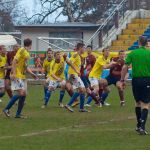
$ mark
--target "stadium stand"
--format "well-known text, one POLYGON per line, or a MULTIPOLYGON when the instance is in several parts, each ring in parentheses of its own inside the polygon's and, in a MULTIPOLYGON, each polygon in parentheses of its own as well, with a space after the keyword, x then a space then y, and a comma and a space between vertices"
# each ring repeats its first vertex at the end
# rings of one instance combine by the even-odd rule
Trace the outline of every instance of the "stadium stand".
POLYGON ((111 51, 126 50, 132 50, 136 49, 139 45, 138 46, 138 42, 137 40, 140 35, 148 36, 149 41, 150 39, 150 18, 145 18, 143 19, 133 19, 132 22, 127 25, 127 28, 122 30, 122 34, 120 35, 118 35, 117 40, 116 40, 112 42, 112 46, 110 48, 111 51))

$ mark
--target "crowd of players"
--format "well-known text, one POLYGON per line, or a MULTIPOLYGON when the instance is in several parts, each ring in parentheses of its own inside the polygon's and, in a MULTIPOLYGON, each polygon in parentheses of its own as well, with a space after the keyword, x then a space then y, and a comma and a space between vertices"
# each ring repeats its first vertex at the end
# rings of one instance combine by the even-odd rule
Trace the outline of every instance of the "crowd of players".
MULTIPOLYGON (((59 107, 64 108, 71 112, 74 112, 73 107, 80 103, 79 112, 91 112, 84 107, 91 107, 92 99, 97 107, 102 107, 105 105, 107 105, 106 100, 110 91, 108 86, 113 84, 117 87, 120 99, 120 105, 123 106, 125 105, 124 93, 125 84, 125 80, 127 79, 128 68, 132 65, 132 89, 136 104, 135 107, 135 112, 137 121, 136 130, 139 134, 144 135, 148 134, 145 129, 145 125, 148 117, 148 113, 150 98, 150 51, 148 47, 148 42, 147 37, 140 36, 139 41, 139 45, 140 45, 138 49, 129 53, 125 60, 125 52, 121 50, 118 54, 109 52, 109 49, 103 49, 101 54, 96 57, 92 51, 92 47, 90 46, 85 47, 84 43, 78 43, 73 51, 68 54, 57 51, 54 52, 50 47, 47 51, 47 56, 44 61, 43 66, 43 72, 45 73, 44 92, 44 102, 42 106, 43 109, 47 107, 51 96, 52 92, 58 88, 60 89, 60 95, 58 103, 59 107), (65 94, 66 90, 70 96, 68 103, 64 105, 63 99, 65 94), (110 69, 109 75, 103 79, 102 76, 104 69, 110 69)), ((5 46, 0 45, 0 98, 4 96, 6 91, 10 99, 3 112, 7 117, 10 117, 10 110, 14 104, 18 101, 18 105, 15 117, 18 118, 26 118, 22 114, 22 110, 24 106, 26 98, 27 92, 27 85, 26 74, 29 73, 35 80, 39 79, 37 75, 28 67, 28 61, 30 57, 30 52, 32 45, 32 39, 24 39, 24 46, 14 45, 13 51, 7 52, 5 46)))
POLYGON ((47 75, 47 79, 45 85, 45 101, 42 107, 43 108, 47 107, 49 101, 52 93, 56 88, 61 88, 60 92, 59 105, 60 107, 64 107, 71 112, 75 112, 72 107, 76 106, 79 102, 77 98, 79 97, 80 100, 80 112, 89 112, 84 107, 90 107, 91 100, 94 100, 96 105, 101 108, 104 105, 109 105, 105 101, 108 95, 109 91, 109 85, 114 84, 118 89, 120 98, 120 102, 121 106, 125 105, 124 95, 123 90, 120 85, 121 71, 124 64, 125 52, 120 50, 119 53, 114 55, 110 54, 109 50, 105 48, 102 52, 102 55, 98 56, 97 58, 93 55, 92 51, 92 47, 90 46, 85 47, 83 43, 78 43, 75 49, 75 51, 70 54, 68 58, 66 54, 58 52, 53 53, 52 49, 48 49, 47 53, 47 57, 44 62, 43 66, 44 70, 47 75), (64 106, 62 101, 65 93, 67 91, 71 97, 68 103, 64 106), (110 75, 105 79, 101 79, 101 76, 104 69, 110 69, 110 75), (65 69, 65 63, 70 66, 65 69), (86 102, 85 94, 87 98, 86 102))
MULTIPOLYGON (((46 79, 44 85, 44 102, 41 108, 47 108, 52 92, 58 88, 60 89, 60 94, 58 104, 60 108, 65 108, 71 112, 74 112, 73 107, 79 104, 80 109, 78 110, 81 112, 90 112, 84 107, 90 107, 93 99, 95 104, 98 107, 102 107, 109 104, 105 102, 105 101, 109 93, 109 85, 114 84, 118 89, 119 94, 120 98, 120 105, 123 106, 125 105, 124 94, 123 89, 120 82, 121 75, 121 71, 124 64, 125 52, 121 51, 116 55, 110 53, 108 49, 103 49, 102 54, 97 57, 93 53, 91 45, 86 47, 83 43, 78 43, 74 51, 68 54, 57 51, 55 52, 49 47, 47 51, 47 56, 44 61, 43 66, 43 70, 46 79), (105 79, 101 79, 101 76, 104 69, 110 69, 110 74, 105 79), (63 102, 63 98, 65 94, 66 90, 70 96, 68 103, 64 105, 63 102)), ((10 98, 10 100, 5 108, 4 107, 3 113, 8 117, 10 117, 10 109, 16 102, 18 99, 18 106, 15 118, 25 118, 22 114, 22 110, 25 102, 27 92, 27 88, 26 73, 30 73, 34 79, 38 79, 37 75, 33 73, 31 69, 28 67, 27 62, 30 56, 29 52, 31 48, 32 44, 32 39, 24 39, 24 47, 21 47, 18 45, 13 46, 13 51, 7 52, 5 46, 0 45, 0 97, 4 97, 5 90, 10 98)))

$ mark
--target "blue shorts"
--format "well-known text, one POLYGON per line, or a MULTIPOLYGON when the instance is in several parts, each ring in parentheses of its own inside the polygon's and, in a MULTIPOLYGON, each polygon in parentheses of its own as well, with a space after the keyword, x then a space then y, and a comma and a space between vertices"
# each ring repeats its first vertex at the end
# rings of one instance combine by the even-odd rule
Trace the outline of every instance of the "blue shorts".
POLYGON ((85 88, 91 87, 90 86, 90 82, 88 78, 89 77, 83 76, 81 78, 82 82, 83 81, 85 88))
POLYGON ((109 75, 109 77, 108 75, 105 79, 107 80, 108 84, 108 85, 112 85, 113 83, 115 86, 117 82, 120 81, 120 77, 114 77, 109 75))

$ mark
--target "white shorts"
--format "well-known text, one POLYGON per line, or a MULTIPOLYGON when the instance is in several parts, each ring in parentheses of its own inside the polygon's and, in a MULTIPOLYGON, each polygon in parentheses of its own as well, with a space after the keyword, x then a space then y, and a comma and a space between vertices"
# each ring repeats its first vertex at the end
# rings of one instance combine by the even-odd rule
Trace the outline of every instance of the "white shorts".
POLYGON ((94 86, 99 86, 99 80, 96 78, 89 78, 89 80, 92 88, 94 86))
POLYGON ((60 81, 49 80, 49 87, 51 87, 55 89, 58 88, 62 87, 61 86, 66 84, 66 81, 64 80, 60 82, 60 81))
POLYGON ((17 80, 12 80, 11 83, 11 89, 14 91, 22 89, 26 91, 27 91, 27 80, 23 79, 15 79, 17 80))
POLYGON ((4 79, 0 79, 0 88, 4 88, 5 86, 5 81, 4 83, 5 80, 4 79))
POLYGON ((69 80, 73 87, 73 89, 84 88, 85 88, 84 83, 82 81, 80 77, 73 75, 69 75, 69 80))

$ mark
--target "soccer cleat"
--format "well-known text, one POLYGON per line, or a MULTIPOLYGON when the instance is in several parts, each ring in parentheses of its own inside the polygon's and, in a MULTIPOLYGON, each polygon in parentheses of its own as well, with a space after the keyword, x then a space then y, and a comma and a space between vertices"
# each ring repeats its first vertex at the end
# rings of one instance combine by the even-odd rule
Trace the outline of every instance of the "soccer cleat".
POLYGON ((75 112, 74 111, 69 105, 65 105, 65 108, 71 112, 75 112))
POLYGON ((58 104, 60 108, 64 108, 64 107, 63 103, 60 103, 58 104))
POLYGON ((103 108, 103 106, 101 102, 97 104, 96 103, 97 107, 101 108, 102 106, 103 108))
POLYGON ((148 135, 148 132, 145 130, 141 128, 140 127, 139 134, 142 135, 148 135))
POLYGON ((110 104, 106 102, 105 101, 103 105, 106 106, 110 106, 110 104))
POLYGON ((90 104, 86 104, 83 106, 87 107, 91 107, 91 105, 90 104))
POLYGON ((72 107, 75 107, 80 104, 79 100, 77 99, 72 105, 72 107))
POLYGON ((10 117, 10 114, 8 109, 4 109, 3 112, 4 113, 6 117, 10 117))
POLYGON ((80 109, 79 112, 91 112, 91 111, 84 109, 80 109))
POLYGON ((125 101, 121 101, 120 104, 121 107, 125 106, 125 101))
POLYGON ((15 118, 22 119, 27 119, 27 116, 21 115, 16 115, 15 118))
POLYGON ((136 126, 135 131, 139 133, 141 128, 142 127, 137 127, 136 126))
POLYGON ((48 106, 46 105, 42 105, 41 108, 44 109, 48 106))

